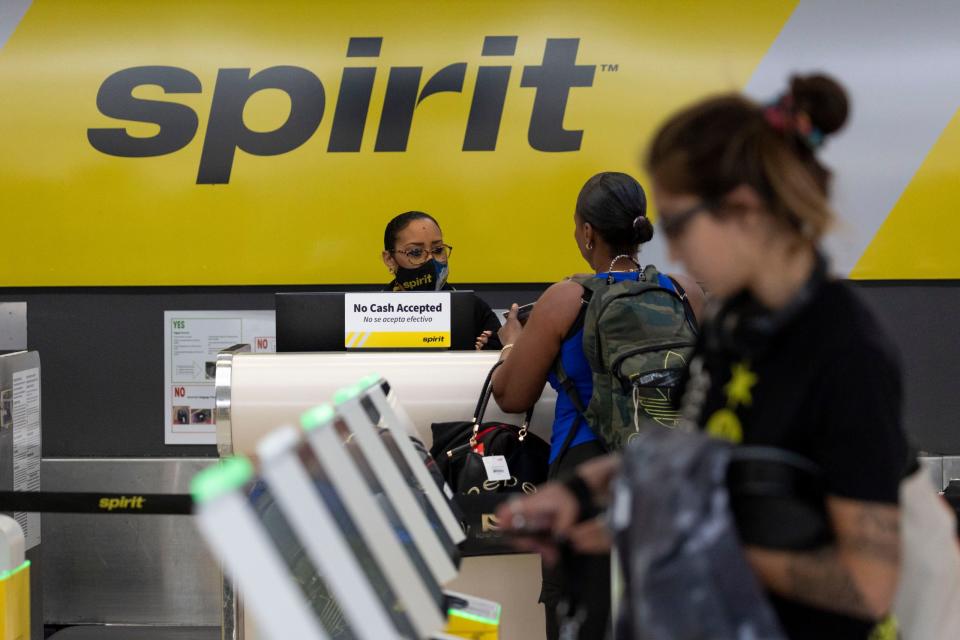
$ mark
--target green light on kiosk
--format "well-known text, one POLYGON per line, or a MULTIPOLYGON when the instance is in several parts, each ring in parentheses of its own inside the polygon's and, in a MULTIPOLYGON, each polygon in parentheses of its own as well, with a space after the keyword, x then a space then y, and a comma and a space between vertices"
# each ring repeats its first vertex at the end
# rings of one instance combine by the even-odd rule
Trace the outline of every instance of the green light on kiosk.
POLYGON ((378 374, 371 374, 366 376, 359 381, 357 385, 359 387, 364 391, 375 386, 380 383, 382 377, 378 374))
POLYGON ((251 480, 254 474, 253 466, 249 459, 242 456, 235 456, 224 460, 219 464, 206 469, 195 475, 191 482, 191 492, 195 502, 200 503, 209 501, 241 487, 251 480))
POLYGON ((468 613, 464 611, 453 608, 448 608, 448 616, 469 620, 495 626, 499 624, 501 608, 498 605, 497 610, 496 618, 490 618, 474 614, 468 613))
POLYGON ((17 568, 0 573, 0 582, 7 580, 11 578, 22 571, 31 566, 31 561, 27 560, 17 568))
POLYGON ((302 429, 309 431, 315 430, 321 426, 330 422, 334 419, 335 412, 332 406, 328 402, 313 408, 302 414, 300 421, 302 429))
POLYGON ((364 391, 359 385, 352 385, 340 389, 334 394, 333 399, 334 405, 340 405, 359 396, 364 391))

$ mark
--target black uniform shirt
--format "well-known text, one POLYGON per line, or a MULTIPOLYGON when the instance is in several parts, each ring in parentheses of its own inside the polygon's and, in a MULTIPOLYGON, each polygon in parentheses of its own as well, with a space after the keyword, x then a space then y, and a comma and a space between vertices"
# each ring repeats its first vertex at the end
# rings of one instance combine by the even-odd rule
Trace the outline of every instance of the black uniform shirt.
MULTIPOLYGON (((698 424, 712 434, 746 444, 773 446, 793 451, 817 463, 825 473, 828 494, 863 501, 896 504, 907 461, 907 446, 901 427, 901 382, 898 362, 888 340, 866 307, 846 284, 826 280, 813 291, 809 300, 776 330, 765 338, 703 341, 700 351, 710 381, 698 424)), ((789 638, 867 638, 874 623, 816 609, 770 594, 776 611, 789 638)))

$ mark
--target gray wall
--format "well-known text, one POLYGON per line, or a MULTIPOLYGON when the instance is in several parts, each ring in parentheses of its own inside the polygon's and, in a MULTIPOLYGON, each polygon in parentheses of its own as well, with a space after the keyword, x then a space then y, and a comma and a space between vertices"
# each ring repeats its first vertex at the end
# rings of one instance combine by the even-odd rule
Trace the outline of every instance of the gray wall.
POLYGON ((903 282, 880 282, 858 283, 858 289, 876 313, 899 349, 903 366, 905 397, 904 417, 905 425, 915 445, 931 454, 960 455, 960 387, 960 334, 956 325, 960 316, 960 281, 940 281, 920 285, 903 282))
MULTIPOLYGON (((0 301, 26 301, 28 305, 28 346, 40 351, 43 369, 43 457, 127 456, 215 456, 214 446, 166 446, 163 442, 163 311, 193 309, 272 309, 274 292, 281 290, 335 290, 339 287, 166 287, 158 288, 102 288, 0 289, 0 301)), ((960 378, 960 342, 953 324, 960 315, 960 281, 937 283, 856 283, 867 301, 873 307, 900 348, 903 357, 906 385, 905 424, 916 445, 934 454, 960 454, 960 431, 953 424, 960 412, 960 395, 954 387, 960 378)), ((534 300, 543 285, 471 286, 495 308, 534 300)))

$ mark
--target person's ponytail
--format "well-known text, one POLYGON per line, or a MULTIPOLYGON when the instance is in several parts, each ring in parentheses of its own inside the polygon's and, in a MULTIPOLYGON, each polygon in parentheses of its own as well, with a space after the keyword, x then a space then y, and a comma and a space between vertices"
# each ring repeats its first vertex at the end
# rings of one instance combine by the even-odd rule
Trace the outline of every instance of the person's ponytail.
POLYGON ((639 245, 647 242, 652 239, 654 232, 654 228, 652 224, 645 214, 641 214, 633 220, 633 228, 634 232, 633 243, 639 245))
POLYGON ((639 245, 649 241, 653 236, 653 227, 646 215, 647 204, 646 195, 642 187, 636 179, 624 173, 614 172, 603 172, 589 178, 578 195, 576 211, 581 220, 590 224, 617 253, 632 255, 637 252, 639 245))

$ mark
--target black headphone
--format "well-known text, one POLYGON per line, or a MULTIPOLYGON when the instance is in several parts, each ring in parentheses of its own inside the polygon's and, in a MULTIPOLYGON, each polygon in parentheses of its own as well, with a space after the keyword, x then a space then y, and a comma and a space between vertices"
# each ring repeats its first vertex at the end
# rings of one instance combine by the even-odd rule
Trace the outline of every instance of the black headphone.
POLYGON ((828 264, 824 255, 818 249, 815 253, 815 265, 810 277, 788 303, 779 309, 773 310, 763 307, 749 292, 744 292, 734 297, 722 306, 705 328, 706 349, 752 354, 763 349, 770 339, 804 310, 824 283, 828 280, 828 264))

